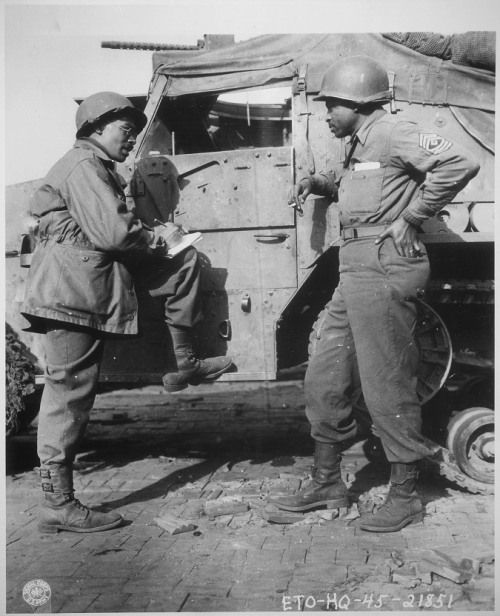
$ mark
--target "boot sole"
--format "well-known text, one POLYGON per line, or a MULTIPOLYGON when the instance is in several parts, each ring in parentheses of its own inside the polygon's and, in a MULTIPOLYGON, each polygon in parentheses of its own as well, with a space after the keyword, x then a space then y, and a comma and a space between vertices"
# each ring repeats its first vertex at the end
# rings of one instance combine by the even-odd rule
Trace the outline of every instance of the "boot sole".
POLYGON ((410 516, 397 525, 389 527, 372 526, 360 523, 359 527, 363 530, 373 532, 396 532, 413 522, 414 523, 422 522, 424 517, 424 512, 420 513, 412 516, 410 516))
POLYGON ((173 393, 184 390, 190 385, 196 386, 202 383, 206 382, 210 382, 218 378, 228 371, 232 365, 232 361, 227 366, 215 373, 211 375, 198 379, 192 379, 186 382, 177 384, 167 384, 163 383, 164 390, 169 393, 173 393))
POLYGON ((295 507, 283 505, 277 502, 273 502, 279 509, 287 511, 295 512, 299 512, 308 511, 326 505, 327 509, 335 509, 350 506, 350 502, 347 497, 343 497, 343 498, 332 500, 317 501, 317 502, 306 505, 295 507))
POLYGON ((86 529, 63 525, 38 524, 37 529, 40 533, 47 534, 56 534, 60 531, 67 531, 80 533, 84 533, 99 532, 107 530, 114 528, 118 526, 123 522, 123 518, 116 521, 106 525, 86 529))
POLYGON ((209 382, 218 378, 228 371, 232 365, 232 360, 229 364, 217 372, 202 378, 189 380, 188 383, 195 386, 200 384, 204 382, 209 382))
POLYGON ((163 384, 163 387, 166 392, 170 393, 174 393, 185 389, 188 387, 188 382, 180 384, 173 385, 169 385, 163 384))

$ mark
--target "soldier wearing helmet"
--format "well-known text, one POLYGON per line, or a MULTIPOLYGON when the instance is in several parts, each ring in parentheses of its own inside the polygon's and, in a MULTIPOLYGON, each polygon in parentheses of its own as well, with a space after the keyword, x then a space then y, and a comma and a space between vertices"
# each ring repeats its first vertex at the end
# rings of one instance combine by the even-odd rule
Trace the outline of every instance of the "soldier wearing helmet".
POLYGON ((295 495, 277 499, 274 503, 284 510, 305 511, 323 505, 338 507, 349 505, 349 495, 340 473, 341 451, 356 432, 350 397, 360 386, 375 428, 391 466, 390 491, 386 501, 375 514, 361 517, 360 528, 377 532, 394 532, 423 517, 423 508, 415 489, 420 459, 433 454, 421 432, 421 410, 416 391, 419 354, 413 335, 418 293, 427 285, 429 274, 428 258, 417 237, 418 226, 451 201, 479 171, 479 165, 470 154, 458 145, 403 116, 388 114, 382 105, 391 99, 387 72, 381 64, 369 57, 355 56, 340 59, 325 73, 317 100, 323 100, 327 108, 326 120, 332 133, 339 138, 348 137, 344 159, 337 169, 303 178, 290 190, 289 203, 300 209, 310 193, 328 197, 337 202, 341 227, 340 282, 326 308, 320 336, 305 377, 306 412, 315 444, 315 455, 311 485, 295 495))
POLYGON ((202 317, 200 306, 200 268, 196 249, 191 247, 168 259, 164 258, 170 248, 179 243, 184 232, 180 226, 169 223, 152 231, 127 208, 122 180, 115 170, 115 162, 125 162, 147 121, 146 116, 121 94, 102 92, 85 98, 76 114, 77 139, 72 149, 53 166, 32 198, 30 212, 38 221, 38 240, 29 274, 27 293, 21 311, 30 323, 30 331, 44 334, 45 381, 38 426, 38 453, 41 463, 39 470, 45 497, 39 509, 39 531, 56 534, 59 530, 78 532, 100 531, 116 527, 123 520, 119 514, 91 511, 74 498, 72 465, 86 429, 96 393, 104 340, 109 336, 137 334, 137 303, 133 274, 139 277, 141 292, 146 296, 160 296, 164 304, 165 318, 172 341, 172 355, 164 360, 172 365, 164 377, 165 390, 174 392, 206 379, 213 380, 231 368, 231 360, 227 356, 197 360, 190 345, 192 328, 202 317))
POLYGON ((79 106, 77 110, 75 119, 77 129, 76 138, 87 136, 93 132, 93 128, 96 122, 103 121, 119 114, 125 115, 135 123, 138 129, 142 130, 146 123, 146 117, 142 111, 132 105, 129 99, 117 93, 111 92, 100 92, 85 98, 79 106))

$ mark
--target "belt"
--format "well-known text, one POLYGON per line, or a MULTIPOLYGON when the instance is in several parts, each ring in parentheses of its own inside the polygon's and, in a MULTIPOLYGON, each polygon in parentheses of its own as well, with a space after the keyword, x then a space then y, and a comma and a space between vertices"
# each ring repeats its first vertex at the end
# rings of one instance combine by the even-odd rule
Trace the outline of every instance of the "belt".
POLYGON ((70 246, 82 249, 95 250, 93 243, 89 240, 81 237, 77 238, 64 238, 63 236, 49 235, 38 238, 38 243, 43 244, 57 244, 65 246, 70 246))
POLYGON ((351 239, 355 239, 368 237, 377 236, 381 233, 387 229, 388 225, 370 225, 370 226, 342 228, 340 233, 340 237, 344 240, 351 239))

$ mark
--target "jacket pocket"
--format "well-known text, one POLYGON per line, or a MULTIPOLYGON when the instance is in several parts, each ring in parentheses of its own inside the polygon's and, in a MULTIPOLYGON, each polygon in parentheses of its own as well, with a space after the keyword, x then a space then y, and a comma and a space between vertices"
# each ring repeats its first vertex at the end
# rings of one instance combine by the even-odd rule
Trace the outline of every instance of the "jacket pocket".
POLYGON ((379 209, 381 204, 382 186, 385 173, 385 168, 379 168, 356 171, 351 169, 346 172, 342 180, 342 184, 346 197, 346 208, 348 213, 354 215, 376 213, 379 209))
POLYGON ((57 251, 59 258, 59 263, 61 274, 54 306, 56 310, 65 312, 68 316, 81 317, 91 315, 97 320, 107 317, 112 309, 113 273, 113 262, 106 254, 80 248, 75 246, 61 245, 57 251))

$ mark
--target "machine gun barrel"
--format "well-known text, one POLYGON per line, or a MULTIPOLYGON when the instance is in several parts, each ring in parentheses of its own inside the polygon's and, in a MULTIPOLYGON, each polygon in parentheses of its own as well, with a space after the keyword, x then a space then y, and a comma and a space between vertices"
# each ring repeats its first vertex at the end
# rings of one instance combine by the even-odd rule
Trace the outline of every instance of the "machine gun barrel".
POLYGON ((110 41, 101 41, 101 47, 104 48, 130 50, 162 51, 178 50, 182 51, 191 50, 201 50, 205 46, 204 41, 200 40, 196 46, 182 45, 157 44, 153 43, 130 42, 110 41))

